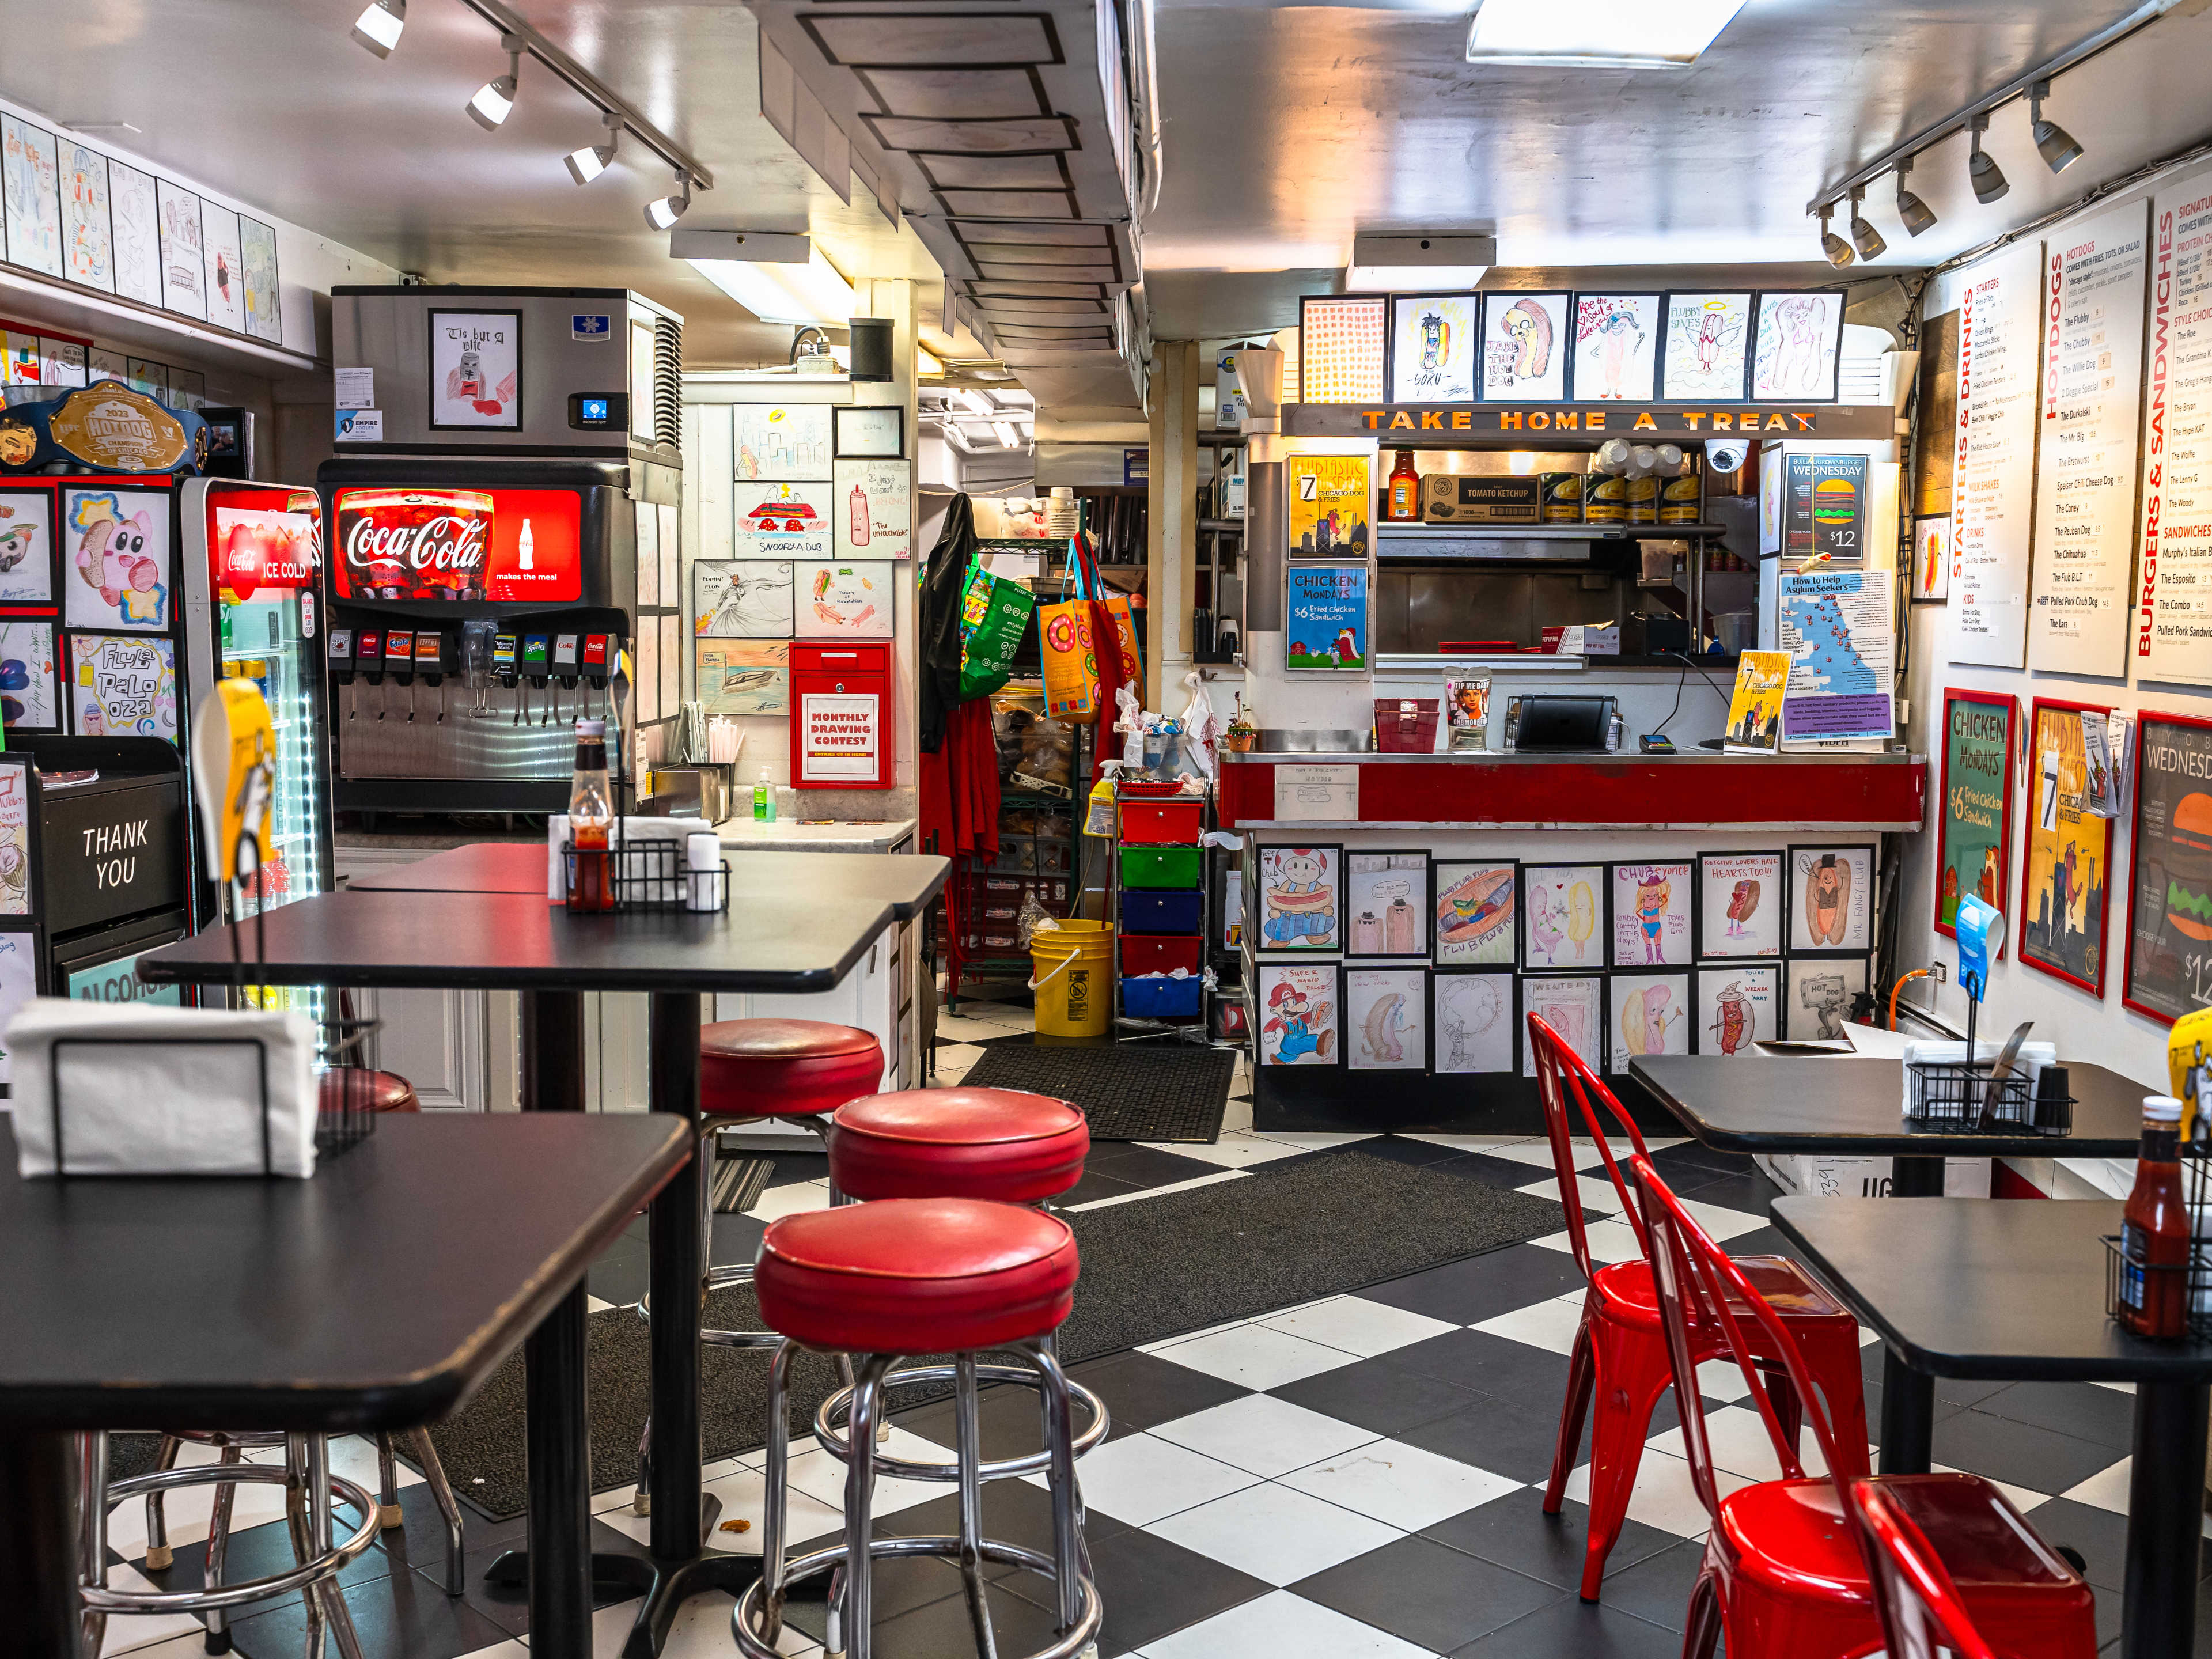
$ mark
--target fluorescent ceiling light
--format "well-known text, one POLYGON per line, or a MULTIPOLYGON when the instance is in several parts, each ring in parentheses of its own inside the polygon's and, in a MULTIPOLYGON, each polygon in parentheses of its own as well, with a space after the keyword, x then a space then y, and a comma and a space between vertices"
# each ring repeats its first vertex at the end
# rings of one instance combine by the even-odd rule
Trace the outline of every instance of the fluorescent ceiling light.
POLYGON ((405 0, 374 0, 360 15, 353 27, 352 35, 355 41, 380 58, 386 58, 401 38, 405 19, 405 0))
POLYGON ((1353 291, 1472 289, 1497 259, 1497 238, 1486 233, 1424 235, 1356 234, 1352 258, 1346 270, 1346 288, 1353 291))
POLYGON ((712 283, 763 322, 844 327, 853 314, 854 298, 853 288, 811 243, 805 264, 694 258, 687 261, 712 283))
POLYGON ((1012 449, 1022 447, 1023 440, 1018 429, 1011 421, 1000 420, 992 422, 992 429, 998 439, 1002 447, 1012 449))
POLYGON ((941 376, 945 373, 944 362, 926 348, 918 345, 916 349, 917 364, 917 373, 921 375, 941 376))
POLYGON ((943 425, 943 435, 953 447, 964 453, 974 453, 974 447, 956 422, 947 422, 943 425))
POLYGON ((1465 56, 1471 63, 1632 68, 1681 67, 1694 62, 1736 15, 1745 0, 1480 0, 1470 26, 1465 56))
POLYGON ((960 387, 953 389, 953 396, 973 413, 986 419, 993 418, 998 414, 997 406, 989 394, 972 388, 960 387))

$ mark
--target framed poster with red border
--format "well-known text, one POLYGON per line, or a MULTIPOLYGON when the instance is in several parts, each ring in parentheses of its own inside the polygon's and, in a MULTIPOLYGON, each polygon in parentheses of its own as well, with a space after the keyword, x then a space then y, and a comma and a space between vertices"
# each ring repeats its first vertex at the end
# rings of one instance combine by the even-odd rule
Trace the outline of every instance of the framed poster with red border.
POLYGON ((2138 713, 2127 955, 2122 996, 2124 1006, 2168 1024, 2212 1003, 2212 720, 2147 708, 2138 713))
POLYGON ((2103 706, 2038 697, 2033 701, 2028 733, 2028 785, 2019 908, 2008 934, 2017 940, 2021 962, 2102 997, 2112 901, 2111 872, 2117 823, 2087 811, 2087 763, 2081 736, 2081 716, 2087 713, 2104 720, 2110 710, 2103 706))
POLYGON ((2017 729, 2018 701, 2014 695, 1955 689, 1945 690, 1941 794, 1937 805, 1938 845, 1933 925, 1941 934, 1955 938, 1954 921, 1960 897, 1966 891, 1978 891, 1994 908, 2003 909, 2008 882, 2012 803, 2011 768, 2017 729))

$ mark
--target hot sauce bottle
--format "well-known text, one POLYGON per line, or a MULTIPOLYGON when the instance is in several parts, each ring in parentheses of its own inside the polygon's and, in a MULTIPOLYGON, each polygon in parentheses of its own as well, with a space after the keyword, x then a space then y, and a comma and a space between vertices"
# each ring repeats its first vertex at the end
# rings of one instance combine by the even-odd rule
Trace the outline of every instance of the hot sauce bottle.
POLYGON ((1412 451, 1401 449, 1395 452, 1394 468, 1388 483, 1385 519, 1393 522, 1419 522, 1420 516, 1420 482, 1412 451))
POLYGON ((2146 1098, 2136 1179, 2124 1209, 2118 1318, 2128 1329, 2148 1339, 2177 1339, 2185 1333, 2190 1292, 2188 1267, 2191 1243, 2191 1223, 2184 1194, 2179 1160, 2180 1100, 2154 1095, 2146 1098))

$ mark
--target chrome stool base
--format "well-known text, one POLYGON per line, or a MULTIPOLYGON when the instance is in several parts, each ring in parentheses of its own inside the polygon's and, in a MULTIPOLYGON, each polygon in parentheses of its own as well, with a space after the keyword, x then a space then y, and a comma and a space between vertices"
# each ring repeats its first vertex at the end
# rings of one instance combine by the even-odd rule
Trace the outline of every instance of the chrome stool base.
POLYGON ((231 1644, 224 1615, 235 1607, 298 1591, 307 1598, 309 1651, 319 1654, 325 1627, 337 1642, 343 1659, 362 1659, 359 1638, 336 1582, 338 1573, 366 1551, 380 1533, 379 1504, 361 1486, 330 1474, 326 1439, 295 1434, 287 1437, 288 1460, 283 1467, 244 1462, 235 1443, 224 1445, 224 1462, 183 1468, 167 1468, 111 1482, 105 1480, 105 1448, 86 1453, 87 1473, 104 1477, 92 1488, 100 1497, 85 1504, 84 1544, 100 1553, 80 1589, 88 1644, 96 1653, 109 1615, 209 1613, 208 1650, 227 1652, 231 1644), (155 1497, 170 1490, 210 1485, 221 1486, 216 1511, 223 1533, 211 1535, 204 1586, 194 1591, 131 1591, 108 1589, 104 1581, 106 1509, 134 1496, 155 1497), (238 1484, 275 1484, 287 1487, 287 1524, 297 1565, 288 1571, 230 1583, 222 1583, 220 1540, 227 1535, 230 1496, 238 1484), (356 1529, 342 1542, 333 1542, 333 1510, 338 1502, 349 1505, 362 1517, 356 1529))
MULTIPOLYGON (((842 1425, 855 1390, 849 1384, 828 1396, 817 1409, 812 1427, 818 1442, 838 1462, 848 1462, 849 1446, 842 1425)), ((1070 1378, 1065 1382, 1071 1405, 1086 1417, 1085 1425, 1073 1439, 1073 1455, 1079 1458, 1105 1439, 1111 1429, 1110 1415, 1105 1404, 1093 1392, 1070 1378)), ((914 1461, 878 1451, 873 1461, 877 1474, 902 1479, 956 1483, 960 1478, 957 1459, 914 1461)), ((981 1462, 978 1478, 986 1482, 1043 1472, 1050 1468, 1050 1448, 1042 1446, 1038 1451, 1008 1459, 981 1462)), ((884 1390, 916 1383, 959 1382, 957 1364, 932 1364, 894 1369, 883 1377, 884 1390)), ((1043 1389, 1047 1385, 1041 1372, 1034 1369, 977 1360, 972 1369, 979 1382, 1007 1382, 1043 1389)), ((884 1438, 888 1420, 879 1426, 878 1439, 884 1438)))
MULTIPOLYGON (((1080 1617, 1050 1646, 1027 1656, 1025 1659, 1073 1659, 1096 1641, 1103 1613, 1095 1586, 1086 1576, 1075 1580, 1082 1607, 1080 1617)), ((749 1659, 781 1659, 778 1650, 754 1632, 764 1617, 766 1580, 756 1579, 732 1610, 732 1632, 740 1652, 749 1659)), ((869 1553, 873 1559, 926 1555, 961 1559, 963 1540, 950 1534, 876 1540, 869 1553)), ((841 1577, 848 1558, 848 1547, 840 1543, 792 1561, 784 1570, 782 1583, 786 1592, 799 1583, 825 1574, 841 1577)), ((976 1549, 981 1560, 1018 1566, 1044 1579, 1058 1580, 1054 1561, 1040 1553, 997 1540, 981 1540, 976 1549)), ((830 1632, 833 1642, 837 1640, 836 1597, 833 1589, 830 1632)), ((841 1659, 849 1650, 842 1645, 824 1649, 828 1659, 841 1659)))

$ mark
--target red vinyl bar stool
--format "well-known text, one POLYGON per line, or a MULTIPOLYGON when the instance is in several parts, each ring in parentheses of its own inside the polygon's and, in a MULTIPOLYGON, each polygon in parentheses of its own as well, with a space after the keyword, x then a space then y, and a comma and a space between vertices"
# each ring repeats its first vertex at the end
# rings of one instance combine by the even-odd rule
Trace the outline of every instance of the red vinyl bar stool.
POLYGON ((1934 1562, 1954 1591, 1950 1605, 1987 1637, 1987 1644, 1954 1649, 1985 1659, 1993 1646, 2010 1659, 2092 1659, 2097 1650, 2093 1590, 1986 1480, 1962 1474, 1852 1478, 1838 1473, 1844 1450, 1787 1321, 1761 1297, 1747 1274, 1711 1239, 1640 1154, 1629 1164, 1638 1191, 1693 1483, 1713 1522, 1689 1607, 1683 1659, 1709 1659, 1723 1638, 1729 1659, 1852 1659, 1884 1650, 1900 1659, 1936 1650, 1887 1631, 1875 1592, 1886 1569, 1870 1565, 1857 1515, 1868 1492, 1887 1523, 1907 1520, 1921 1549, 1919 1566, 1934 1562), (1718 1494, 1695 1367, 1716 1346, 1739 1367, 1777 1455, 1783 1477, 1718 1494), (1778 1359, 1832 1473, 1808 1479, 1764 1375, 1778 1359))
MULTIPOLYGON (((1087 1121, 1079 1108, 1064 1100, 1020 1091, 953 1087, 896 1091, 848 1101, 832 1115, 829 1143, 832 1189, 851 1200, 964 1198, 1045 1206, 1079 1182, 1090 1144, 1087 1121)), ((1071 1380, 1066 1386, 1085 1425, 1074 1436, 1074 1452, 1080 1456, 1103 1440, 1111 1427, 1108 1409, 1093 1392, 1071 1380)), ((817 1439, 841 1462, 848 1456, 843 1422, 854 1391, 849 1385, 825 1398, 814 1418, 817 1439)), ((878 1450, 876 1472, 902 1478, 951 1481, 959 1478, 957 1462, 902 1460, 878 1450)), ((981 1479, 987 1481, 1040 1472, 1048 1466, 1048 1451, 981 1464, 981 1479)), ((973 1369, 984 1380, 1045 1387, 1042 1371, 981 1361, 973 1369)), ((893 1370, 884 1384, 957 1381, 953 1365, 934 1364, 893 1370)), ((1056 1354, 1055 1337, 1048 1333, 1039 1342, 1056 1354)))
POLYGON ((959 1562, 979 1654, 996 1654, 981 1567, 987 1561, 1017 1566, 1054 1582, 1060 1638, 1029 1659, 1073 1659, 1096 1638, 1103 1613, 1095 1584, 1081 1569, 1069 1385, 1046 1341, 1069 1314, 1079 1270, 1076 1243, 1065 1221, 1032 1207, 963 1199, 892 1199, 789 1216, 769 1225, 762 1243, 755 1280, 763 1319, 784 1338, 769 1364, 763 1572, 732 1609, 732 1634, 746 1659, 775 1659, 785 1597, 792 1583, 842 1570, 843 1584, 827 1648, 853 1659, 872 1659, 872 1562, 890 1556, 945 1556, 959 1562), (884 1381, 897 1355, 949 1352, 955 1357, 959 1534, 874 1539, 871 1525, 875 1460, 847 1459, 844 1542, 785 1561, 789 1444, 787 1389, 792 1358, 801 1349, 854 1355, 857 1375, 850 1415, 854 1441, 872 1445, 884 1381), (976 1352, 1009 1347, 1030 1355, 1042 1378, 1054 1547, 1052 1558, 982 1535, 976 1352))
MULTIPOLYGON (((1653 1276, 1650 1240, 1606 1136, 1626 1136, 1638 1158, 1649 1156, 1639 1130, 1613 1093, 1549 1024, 1532 1012, 1527 1024, 1572 1254, 1588 1285, 1543 1510, 1559 1515, 1593 1401, 1589 1528, 1580 1595, 1587 1602, 1599 1600, 1607 1559, 1626 1517, 1652 1413, 1671 1382, 1653 1276), (1570 1098, 1603 1164, 1643 1255, 1639 1260, 1596 1265, 1590 1255, 1579 1188, 1570 1098), (1602 1105, 1611 1125, 1601 1121, 1595 1105, 1602 1105)), ((1791 1333, 1826 1395, 1842 1446, 1844 1474, 1869 1474, 1857 1326, 1850 1315, 1790 1258, 1751 1255, 1737 1262, 1742 1275, 1791 1333)), ((1777 1384, 1778 1407, 1794 1443, 1800 1405, 1775 1354, 1759 1354, 1777 1384)), ((1716 1358, 1724 1352, 1714 1333, 1704 1333, 1698 1359, 1716 1358)))
MULTIPOLYGON (((701 1031, 701 1112, 696 1152, 701 1163, 702 1261, 711 1260, 713 1210, 708 1155, 719 1132, 746 1123, 773 1120, 799 1123, 828 1142, 828 1115, 844 1103, 876 1089, 883 1079, 884 1058, 878 1038, 865 1030, 823 1022, 777 1018, 753 1018, 708 1023, 701 1031)), ((781 1340, 775 1334, 709 1329, 701 1331, 702 1346, 738 1349, 774 1349, 781 1340)), ((649 1515, 652 1424, 648 1416, 641 1438, 633 1511, 649 1515)), ((708 1293, 752 1282, 751 1264, 732 1264, 707 1271, 702 1289, 708 1293)), ((649 1300, 640 1300, 640 1318, 650 1322, 649 1300)))

